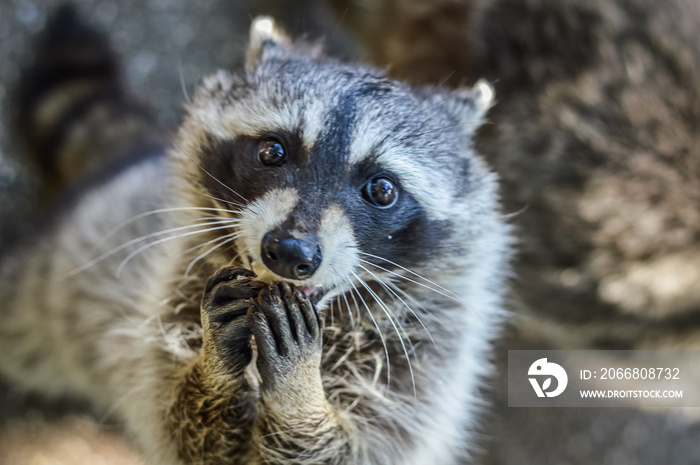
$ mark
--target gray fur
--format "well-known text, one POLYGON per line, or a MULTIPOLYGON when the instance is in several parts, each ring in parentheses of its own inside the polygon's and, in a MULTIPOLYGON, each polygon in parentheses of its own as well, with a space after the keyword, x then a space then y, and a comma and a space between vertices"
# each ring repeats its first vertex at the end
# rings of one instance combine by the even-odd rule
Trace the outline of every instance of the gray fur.
MULTIPOLYGON (((120 418, 153 463, 405 463, 456 463, 468 456, 476 427, 479 381, 490 371, 489 345, 499 332, 510 242, 508 228, 499 214, 495 178, 471 148, 470 137, 490 102, 479 90, 431 97, 389 80, 376 71, 325 60, 306 47, 293 46, 279 34, 259 39, 255 24, 246 71, 236 74, 220 72, 203 80, 168 157, 138 163, 83 195, 35 242, 1 264, 2 326, 0 330, 0 372, 26 389, 56 395, 65 393, 81 396, 120 418), (357 241, 360 225, 353 223, 341 199, 326 191, 321 200, 296 188, 272 189, 253 201, 231 195, 227 202, 211 198, 203 155, 214 137, 223 141, 276 129, 301 133, 303 145, 311 149, 328 129, 324 126, 341 99, 363 86, 377 84, 388 88, 382 100, 353 94, 357 110, 350 135, 342 168, 363 163, 368 157, 400 177, 407 195, 414 196, 429 221, 440 222, 446 235, 412 271, 366 264, 357 241), (216 297, 260 281, 271 283, 280 280, 257 259, 261 233, 285 220, 301 202, 324 202, 317 226, 325 262, 309 280, 293 283, 302 288, 322 288, 326 293, 318 304, 323 331, 322 336, 312 329, 306 345, 276 361, 265 355, 271 322, 288 318, 281 310, 293 296, 268 284, 243 318, 219 324, 221 304, 240 309, 241 301, 219 304, 216 297), (230 336, 248 330, 255 335, 258 359, 243 370, 227 358, 230 336), (224 266, 252 269, 258 277, 222 282, 212 281, 205 291, 207 277, 224 266), (195 222, 221 228, 219 221, 234 220, 238 237, 225 248, 213 249, 228 228, 201 233, 195 222), (376 280, 395 281, 390 290, 376 280)), ((311 315, 308 297, 296 293, 300 303, 296 319, 311 315)), ((328 160, 311 159, 308 170, 319 169, 328 160)))

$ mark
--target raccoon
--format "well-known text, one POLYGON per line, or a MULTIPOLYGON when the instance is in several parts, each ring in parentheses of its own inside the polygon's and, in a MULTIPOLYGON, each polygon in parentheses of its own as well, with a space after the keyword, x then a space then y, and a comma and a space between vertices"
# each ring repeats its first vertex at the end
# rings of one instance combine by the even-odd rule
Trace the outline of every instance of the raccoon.
MULTIPOLYGON (((496 177, 473 150, 471 138, 494 99, 491 87, 482 82, 468 90, 410 88, 373 69, 340 63, 324 56, 319 45, 291 41, 270 18, 257 18, 252 25, 244 69, 205 76, 187 107, 183 124, 168 149, 118 144, 131 149, 96 168, 90 162, 79 168, 86 173, 63 197, 43 231, 2 259, 1 280, 0 374, 19 387, 51 396, 74 395, 115 416, 153 464, 287 463, 461 463, 468 459, 478 426, 481 382, 491 369, 489 350, 505 319, 503 304, 512 241, 508 225, 499 212, 496 177)), ((90 101, 70 113, 70 124, 48 121, 49 134, 62 125, 62 137, 54 139, 52 164, 71 163, 75 157, 62 157, 67 140, 83 154, 96 143, 90 101)), ((61 95, 81 100, 88 92, 66 92, 85 77, 74 71, 35 101, 26 120, 31 135, 41 112, 61 95)), ((106 112, 105 125, 125 112, 106 112)), ((137 140, 152 123, 142 118, 137 140)), ((70 102, 53 113, 60 121, 70 102)))

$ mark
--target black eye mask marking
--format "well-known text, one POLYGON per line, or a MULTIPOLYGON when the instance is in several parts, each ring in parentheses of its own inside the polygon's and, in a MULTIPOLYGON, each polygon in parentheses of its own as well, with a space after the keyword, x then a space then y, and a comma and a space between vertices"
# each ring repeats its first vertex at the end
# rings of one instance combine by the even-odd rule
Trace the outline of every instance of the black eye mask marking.
MULTIPOLYGON (((448 253, 452 222, 431 219, 426 211, 411 194, 411 186, 403 186, 399 177, 391 171, 391 160, 385 165, 378 165, 376 156, 371 154, 358 163, 348 164, 350 144, 356 135, 359 102, 370 99, 375 106, 380 99, 391 98, 392 90, 374 84, 347 88, 347 92, 338 96, 335 107, 326 112, 324 124, 312 147, 304 148, 301 137, 303 122, 297 132, 269 131, 253 136, 239 136, 232 140, 224 141, 212 138, 202 152, 203 166, 222 183, 203 177, 207 188, 217 197, 239 202, 221 183, 231 187, 250 203, 274 189, 293 189, 298 193, 299 203, 287 220, 298 230, 301 224, 309 234, 316 234, 324 211, 332 204, 340 206, 349 220, 361 252, 381 257, 386 260, 363 257, 384 268, 395 268, 389 262, 408 267, 424 264, 426 259, 448 253)), ((393 144, 405 143, 409 154, 413 140, 396 139, 393 144)), ((416 163, 422 162, 417 156, 416 163)))
POLYGON ((222 140, 210 135, 200 151, 201 162, 203 183, 213 196, 238 203, 253 201, 276 187, 283 187, 290 184, 290 169, 297 170, 300 158, 305 158, 299 134, 281 131, 275 132, 270 131, 256 136, 240 136, 230 140, 222 140), (232 189, 241 196, 233 194, 232 189))

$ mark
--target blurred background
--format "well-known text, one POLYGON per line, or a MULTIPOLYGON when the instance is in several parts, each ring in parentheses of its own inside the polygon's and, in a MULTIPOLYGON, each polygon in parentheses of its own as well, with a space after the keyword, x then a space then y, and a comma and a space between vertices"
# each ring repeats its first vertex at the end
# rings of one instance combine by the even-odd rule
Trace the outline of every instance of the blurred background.
MULTIPOLYGON (((173 131, 177 126, 186 92, 191 92, 199 77, 218 68, 229 68, 241 65, 251 19, 258 14, 273 15, 291 34, 325 38, 330 53, 343 59, 371 59, 380 64, 385 57, 366 40, 363 47, 348 31, 362 22, 345 2, 334 2, 335 10, 324 2, 308 0, 203 0, 192 2, 169 0, 75 1, 86 20, 108 34, 116 52, 122 57, 126 77, 134 94, 155 110, 159 122, 173 131)), ((485 391, 493 406, 484 417, 478 461, 488 465, 596 464, 611 465, 693 464, 700 462, 700 424, 694 409, 521 409, 507 407, 504 365, 508 349, 578 348, 578 343, 567 346, 567 336, 535 333, 518 318, 495 353, 500 370, 485 391)), ((4 387, 0 389, 0 465, 30 464, 34 465, 143 464, 137 452, 119 433, 119 426, 108 419, 90 417, 88 407, 74 402, 50 402, 4 387)), ((49 13, 64 2, 56 0, 0 0, 0 219, 0 249, 22 230, 23 221, 45 201, 37 195, 35 182, 22 159, 22 151, 13 135, 12 93, 24 67, 32 65, 32 40, 43 27, 49 13)), ((458 82, 461 76, 442 72, 442 68, 459 70, 465 64, 458 58, 444 57, 440 75, 458 82)), ((513 310, 520 311, 517 297, 513 297, 513 310)), ((430 40, 429 27, 420 30, 430 40)))

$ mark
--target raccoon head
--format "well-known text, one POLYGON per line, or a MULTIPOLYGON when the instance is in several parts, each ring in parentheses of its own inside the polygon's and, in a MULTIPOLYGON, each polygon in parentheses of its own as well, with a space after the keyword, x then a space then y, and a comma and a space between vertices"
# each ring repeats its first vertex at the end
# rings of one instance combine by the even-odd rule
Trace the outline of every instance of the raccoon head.
MULTIPOLYGON (((482 83, 473 89, 448 92, 411 88, 386 78, 382 72, 355 65, 346 65, 323 57, 318 47, 290 42, 267 17, 254 21, 245 69, 233 74, 221 71, 204 79, 189 108, 174 152, 193 189, 186 202, 225 213, 232 219, 231 227, 218 231, 220 244, 225 234, 234 245, 209 254, 208 261, 247 266, 263 281, 284 280, 297 284, 308 294, 336 294, 345 291, 362 276, 366 280, 384 273, 402 273, 440 262, 449 268, 451 257, 464 248, 484 212, 495 209, 492 177, 473 154, 470 138, 493 100, 490 87, 482 83)), ((205 217, 213 210, 202 210, 205 217)))

